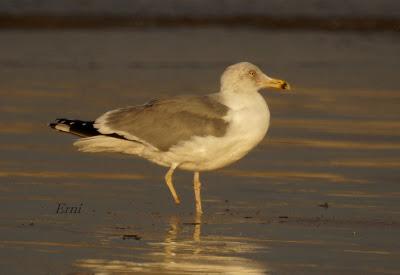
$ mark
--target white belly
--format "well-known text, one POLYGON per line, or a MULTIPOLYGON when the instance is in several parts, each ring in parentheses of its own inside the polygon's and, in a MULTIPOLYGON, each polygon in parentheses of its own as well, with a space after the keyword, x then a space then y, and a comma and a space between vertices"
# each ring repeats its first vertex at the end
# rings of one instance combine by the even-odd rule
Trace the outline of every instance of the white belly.
POLYGON ((246 102, 245 106, 241 106, 230 111, 226 118, 230 125, 226 133, 223 137, 198 137, 172 148, 166 156, 169 159, 164 159, 165 166, 169 166, 171 162, 180 163, 179 168, 186 170, 197 171, 212 170, 220 168, 230 164, 242 158, 264 138, 269 126, 270 115, 268 107, 261 95, 257 94, 259 96, 248 102, 246 102))

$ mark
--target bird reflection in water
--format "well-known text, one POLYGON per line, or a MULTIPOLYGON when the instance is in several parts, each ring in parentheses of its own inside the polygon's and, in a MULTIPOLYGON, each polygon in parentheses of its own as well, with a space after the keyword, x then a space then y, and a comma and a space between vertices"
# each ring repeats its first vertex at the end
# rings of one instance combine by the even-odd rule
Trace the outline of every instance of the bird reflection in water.
POLYGON ((243 238, 224 236, 209 236, 201 237, 202 220, 201 215, 196 215, 193 222, 189 223, 181 223, 180 218, 175 216, 171 217, 169 221, 169 228, 163 242, 149 242, 150 251, 145 250, 142 256, 140 255, 133 260, 101 259, 85 259, 76 261, 76 266, 89 269, 97 274, 135 274, 139 272, 142 274, 186 274, 201 273, 212 274, 216 273, 231 274, 269 274, 268 269, 261 263, 251 259, 243 257, 243 254, 250 258, 253 253, 266 248, 253 241, 247 240, 243 238), (186 231, 186 226, 193 225, 192 236, 188 238, 183 238, 179 235, 184 235, 186 231))

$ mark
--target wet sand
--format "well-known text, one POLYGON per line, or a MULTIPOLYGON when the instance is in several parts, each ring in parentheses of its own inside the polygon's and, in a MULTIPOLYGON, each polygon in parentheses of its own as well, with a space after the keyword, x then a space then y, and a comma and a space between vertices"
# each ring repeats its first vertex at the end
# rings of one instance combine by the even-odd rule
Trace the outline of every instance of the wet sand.
POLYGON ((169 29, 86 31, 0 31, 0 208, 0 270, 5 274, 191 274, 196 273, 267 274, 400 274, 399 256, 400 206, 399 170, 400 166, 400 85, 398 79, 400 39, 396 33, 352 33, 290 32, 243 29, 169 29), (195 216, 191 173, 179 171, 175 174, 175 185, 183 203, 175 207, 163 180, 165 169, 133 157, 113 154, 85 154, 77 152, 72 145, 73 137, 53 132, 45 124, 57 117, 92 119, 112 108, 143 103, 155 97, 183 94, 201 94, 217 91, 219 76, 225 66, 243 60, 254 62, 270 75, 290 81, 294 89, 293 93, 263 92, 273 115, 267 138, 244 159, 224 169, 202 174, 204 215, 201 219, 195 216), (79 214, 56 214, 59 203, 82 207, 79 214))

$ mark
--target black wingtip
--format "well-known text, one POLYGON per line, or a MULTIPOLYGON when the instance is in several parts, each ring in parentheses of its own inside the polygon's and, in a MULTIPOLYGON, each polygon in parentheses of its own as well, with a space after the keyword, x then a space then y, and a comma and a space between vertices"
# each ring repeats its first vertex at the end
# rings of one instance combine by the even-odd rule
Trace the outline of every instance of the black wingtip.
POLYGON ((48 123, 47 126, 53 129, 55 129, 55 126, 58 124, 56 123, 48 123))
POLYGON ((93 127, 94 121, 85 121, 72 119, 58 118, 53 122, 49 123, 48 126, 53 129, 63 132, 72 134, 77 136, 84 137, 99 135, 100 133, 93 127))

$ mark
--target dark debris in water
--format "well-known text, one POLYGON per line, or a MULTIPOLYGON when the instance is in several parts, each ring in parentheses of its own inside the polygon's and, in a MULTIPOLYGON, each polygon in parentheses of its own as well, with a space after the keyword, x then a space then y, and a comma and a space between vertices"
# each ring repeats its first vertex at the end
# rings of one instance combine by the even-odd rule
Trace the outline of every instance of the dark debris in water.
POLYGON ((131 239, 140 240, 143 238, 136 234, 124 234, 122 237, 123 240, 127 240, 131 239))
POLYGON ((198 222, 184 222, 183 225, 199 225, 202 223, 198 222))
POLYGON ((21 226, 34 226, 35 225, 34 222, 30 222, 28 223, 23 223, 19 225, 21 226))
POLYGON ((328 207, 329 209, 329 204, 326 202, 322 203, 324 204, 318 204, 319 207, 327 209, 328 207))

